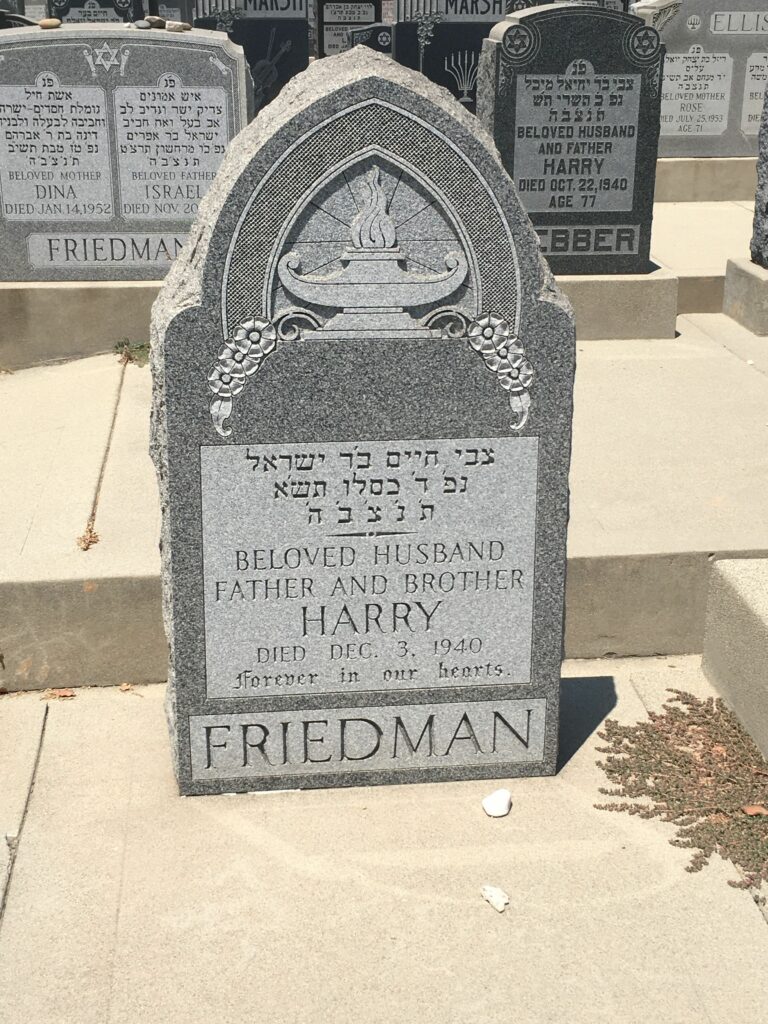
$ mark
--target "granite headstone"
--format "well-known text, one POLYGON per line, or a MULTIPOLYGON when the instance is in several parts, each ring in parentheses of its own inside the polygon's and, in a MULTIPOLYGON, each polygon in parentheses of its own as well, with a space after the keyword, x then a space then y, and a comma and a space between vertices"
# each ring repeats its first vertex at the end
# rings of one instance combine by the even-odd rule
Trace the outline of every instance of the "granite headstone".
POLYGON ((750 247, 752 261, 762 267, 768 270, 768 89, 765 94, 760 129, 758 137, 757 186, 755 205, 753 227, 753 234, 750 247))
POLYGON ((185 249, 169 275, 152 312, 153 453, 162 492, 164 611, 170 647, 169 706, 176 768, 182 794, 551 774, 556 766, 574 350, 573 315, 540 256, 536 237, 486 133, 444 90, 382 55, 361 46, 311 66, 288 85, 231 146, 185 249))
POLYGON ((643 19, 646 23, 660 32, 679 14, 683 5, 683 0, 639 0, 639 2, 630 4, 629 12, 643 19))
MULTIPOLYGON (((566 2, 572 2, 587 3, 588 5, 600 7, 604 9, 627 13, 630 5, 630 0, 566 0, 566 2)), ((534 7, 546 5, 546 0, 509 0, 509 6, 508 13, 516 13, 534 7)))
POLYGON ((768 0, 699 0, 684 6, 680 13, 660 29, 667 50, 662 93, 660 155, 668 157, 751 156, 756 154, 763 98, 768 78, 768 0))
POLYGON ((220 33, 141 31, 129 25, 64 26, 54 31, 21 28, 0 37, 0 262, 8 280, 97 280, 162 278, 181 247, 201 201, 215 175, 228 143, 248 121, 252 90, 242 51, 220 33))
POLYGON ((158 0, 143 0, 146 12, 152 16, 159 17, 166 21, 179 21, 192 25, 195 17, 195 7, 194 0, 170 0, 166 3, 158 0))
POLYGON ((651 271, 650 248, 663 52, 657 32, 633 16, 585 5, 562 4, 536 8, 509 16, 493 29, 483 48, 478 89, 478 115, 491 132, 541 240, 542 249, 556 274, 642 274, 651 271))

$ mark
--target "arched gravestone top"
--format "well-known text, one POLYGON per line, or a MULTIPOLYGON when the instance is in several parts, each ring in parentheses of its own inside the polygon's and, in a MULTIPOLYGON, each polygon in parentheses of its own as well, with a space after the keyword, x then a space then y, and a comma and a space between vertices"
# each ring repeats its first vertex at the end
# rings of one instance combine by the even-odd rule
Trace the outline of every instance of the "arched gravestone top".
POLYGON ((164 608, 171 651, 170 700, 179 782, 184 793, 546 774, 555 769, 561 651, 574 345, 573 317, 539 253, 537 241, 489 138, 447 93, 381 55, 362 47, 311 65, 234 140, 153 310, 153 455, 159 472, 163 509, 164 608), (454 551, 453 592, 433 590, 446 551, 454 551))

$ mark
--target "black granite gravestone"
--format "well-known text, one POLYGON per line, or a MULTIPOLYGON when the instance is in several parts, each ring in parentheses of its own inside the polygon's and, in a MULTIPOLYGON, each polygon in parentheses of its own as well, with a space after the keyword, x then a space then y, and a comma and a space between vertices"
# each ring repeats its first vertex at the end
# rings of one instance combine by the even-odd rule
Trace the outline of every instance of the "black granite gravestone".
POLYGON ((658 135, 663 50, 657 32, 635 17, 588 6, 565 4, 537 8, 510 16, 494 28, 483 50, 478 91, 478 114, 491 132, 541 240, 543 250, 556 274, 625 274, 651 271, 650 244, 658 135))
POLYGON ((290 79, 307 67, 309 60, 309 24, 307 18, 275 18, 249 14, 245 16, 234 15, 230 17, 211 16, 195 19, 195 27, 226 31, 231 41, 242 47, 251 72, 254 89, 254 111, 258 112, 266 103, 271 102, 290 79))
POLYGON ((447 89, 473 114, 476 109, 476 97, 478 66, 483 43, 492 27, 489 22, 448 22, 426 23, 410 21, 394 25, 394 57, 401 64, 419 71, 433 81, 447 89))
POLYGON ((143 17, 144 10, 142 0, 48 0, 49 15, 67 23, 129 22, 143 17))
POLYGON ((392 55, 394 43, 394 25, 379 22, 350 30, 348 35, 349 47, 364 45, 378 52, 392 55))
POLYGON ((574 345, 573 315, 540 256, 536 237, 485 131, 444 91, 383 55, 361 47, 309 65, 231 145, 191 237, 152 310, 153 454, 161 485, 165 622, 170 643, 169 708, 178 781, 184 794, 550 774, 555 770, 562 638, 574 345))

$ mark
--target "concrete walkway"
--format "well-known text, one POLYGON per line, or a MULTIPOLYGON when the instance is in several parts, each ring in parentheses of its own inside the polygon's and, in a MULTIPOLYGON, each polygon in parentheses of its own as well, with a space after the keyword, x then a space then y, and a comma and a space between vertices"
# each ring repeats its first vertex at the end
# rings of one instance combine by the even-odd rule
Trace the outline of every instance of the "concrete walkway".
POLYGON ((256 1019, 283 1024, 492 1024, 651 1024, 755 1024, 768 1018, 768 924, 749 895, 726 884, 738 874, 718 857, 700 874, 687 873, 688 852, 669 846, 670 826, 594 809, 604 777, 597 765, 595 729, 606 714, 632 723, 660 704, 669 685, 709 694, 694 657, 570 663, 564 667, 562 769, 556 778, 511 781, 514 806, 507 819, 486 819, 479 804, 492 782, 180 799, 175 792, 162 707, 163 687, 80 689, 74 699, 44 702, 37 693, 0 697, 2 795, 0 831, 20 833, 0 931, 0 1020, 9 1024, 230 1024, 256 1019), (500 916, 479 897, 483 884, 499 885, 510 894, 510 907, 500 916), (20 827, 38 751, 34 786, 20 827))

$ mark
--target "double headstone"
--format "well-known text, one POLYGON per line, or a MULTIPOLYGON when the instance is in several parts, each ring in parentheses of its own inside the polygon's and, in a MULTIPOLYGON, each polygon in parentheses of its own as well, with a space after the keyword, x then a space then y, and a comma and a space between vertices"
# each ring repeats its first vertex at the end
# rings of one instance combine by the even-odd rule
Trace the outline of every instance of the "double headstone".
POLYGON ((156 279, 163 276, 183 244, 201 200, 215 176, 229 141, 248 123, 251 89, 242 52, 219 33, 196 31, 176 34, 163 31, 143 32, 126 25, 64 26, 54 31, 19 29, 0 35, 0 260, 6 280, 63 280, 156 279))
POLYGON ((650 244, 658 137, 663 51, 657 32, 634 16, 583 5, 562 4, 536 8, 510 16, 493 29, 483 51, 478 92, 478 115, 491 132, 541 240, 542 249, 556 274, 646 273, 651 269, 650 244))
POLYGON ((178 779, 183 794, 552 773, 556 764, 574 348, 573 318, 539 254, 536 237, 486 134, 453 98, 382 55, 360 48, 311 65, 239 136, 206 199, 190 243, 167 279, 153 310, 153 450, 162 496, 164 609, 171 654, 169 702, 178 779))
POLYGON ((680 13, 660 29, 667 50, 662 100, 660 154, 669 157, 748 156, 756 153, 763 98, 768 80, 768 0, 699 0, 684 5, 680 13))

